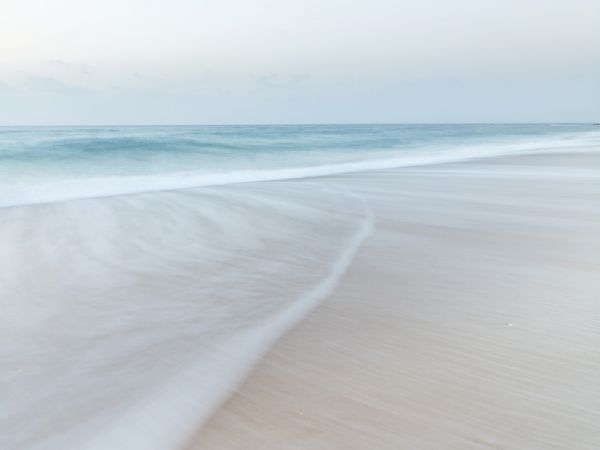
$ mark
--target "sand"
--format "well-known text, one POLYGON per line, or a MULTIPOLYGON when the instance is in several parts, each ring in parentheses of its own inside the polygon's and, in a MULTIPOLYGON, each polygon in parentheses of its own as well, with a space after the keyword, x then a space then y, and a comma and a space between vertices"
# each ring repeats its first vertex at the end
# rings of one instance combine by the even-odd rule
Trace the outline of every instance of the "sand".
POLYGON ((274 346, 246 381, 195 436, 188 450, 271 449, 600 449, 600 153, 566 153, 510 157, 451 164, 352 174, 328 178, 324 181, 364 195, 377 218, 375 232, 363 246, 332 296, 274 346))

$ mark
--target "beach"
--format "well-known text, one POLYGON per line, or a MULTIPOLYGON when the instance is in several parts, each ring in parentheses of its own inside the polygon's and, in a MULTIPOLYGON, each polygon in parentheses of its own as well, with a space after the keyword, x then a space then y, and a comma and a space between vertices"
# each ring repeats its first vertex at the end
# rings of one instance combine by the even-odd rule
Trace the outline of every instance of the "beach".
POLYGON ((0 228, 0 448, 24 450, 427 449, 596 449, 600 444, 600 233, 600 135, 589 125, 370 125, 350 126, 11 128, 1 130, 0 228))
POLYGON ((544 154, 501 157, 466 162, 340 175, 318 181, 363 195, 375 215, 375 226, 331 296, 272 348, 233 395, 197 433, 186 449, 581 449, 597 449, 600 445, 600 276, 600 200, 600 153, 567 151, 544 154))
POLYGON ((79 1, 2 0, 0 11, 0 450, 600 450, 600 0, 540 1, 255 0, 79 1))

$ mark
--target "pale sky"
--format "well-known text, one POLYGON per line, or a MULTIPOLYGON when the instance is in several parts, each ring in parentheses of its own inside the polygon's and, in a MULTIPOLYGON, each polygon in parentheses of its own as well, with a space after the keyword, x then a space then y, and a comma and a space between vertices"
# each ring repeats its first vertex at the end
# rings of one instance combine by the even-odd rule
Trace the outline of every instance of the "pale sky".
POLYGON ((600 121, 600 0, 106 0, 0 0, 0 125, 55 124, 136 124, 450 122, 559 122, 600 121))

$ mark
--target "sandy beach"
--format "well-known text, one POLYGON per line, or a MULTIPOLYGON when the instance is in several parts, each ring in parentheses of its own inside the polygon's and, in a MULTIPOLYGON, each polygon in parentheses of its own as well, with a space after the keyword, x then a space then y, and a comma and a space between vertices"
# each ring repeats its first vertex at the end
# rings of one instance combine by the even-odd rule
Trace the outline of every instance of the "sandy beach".
POLYGON ((600 0, 542 1, 253 0, 93 1, 2 0, 0 16, 0 450, 600 450, 600 0))
POLYGON ((600 153, 559 153, 504 157, 468 162, 341 175, 317 179, 322 183, 362 194, 375 215, 375 231, 364 243, 332 296, 282 339, 267 354, 246 381, 190 442, 188 450, 269 449, 549 449, 590 450, 600 448, 600 177, 600 153))

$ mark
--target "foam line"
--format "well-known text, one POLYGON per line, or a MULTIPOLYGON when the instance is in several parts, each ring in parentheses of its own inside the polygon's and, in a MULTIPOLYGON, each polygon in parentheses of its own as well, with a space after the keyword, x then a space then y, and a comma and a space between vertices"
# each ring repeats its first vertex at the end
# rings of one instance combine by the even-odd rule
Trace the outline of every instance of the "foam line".
POLYGON ((268 322, 241 334, 236 335, 213 352, 211 360, 206 360, 182 372, 159 392, 151 395, 143 405, 137 404, 128 417, 122 417, 107 430, 100 433, 94 441, 82 447, 82 450, 126 449, 131 450, 160 450, 181 448, 199 427, 204 424, 221 404, 247 376, 257 362, 280 337, 300 322, 327 297, 332 294, 339 281, 346 272, 364 241, 372 234, 374 227, 374 215, 364 199, 358 195, 339 191, 343 195, 355 197, 363 205, 364 221, 340 256, 332 265, 330 274, 285 310, 268 322))

